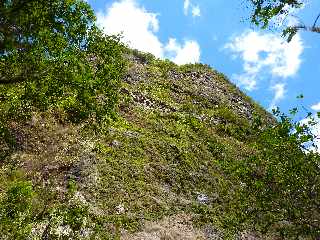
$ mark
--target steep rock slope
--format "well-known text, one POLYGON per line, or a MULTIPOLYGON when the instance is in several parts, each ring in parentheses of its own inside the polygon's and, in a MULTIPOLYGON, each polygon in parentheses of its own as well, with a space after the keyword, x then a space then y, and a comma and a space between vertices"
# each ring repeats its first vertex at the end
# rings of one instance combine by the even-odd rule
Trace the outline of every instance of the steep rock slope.
MULTIPOLYGON (((149 239, 143 233, 134 236, 130 234, 141 230, 146 222, 152 222, 172 216, 178 220, 181 215, 186 223, 181 229, 188 228, 192 233, 190 239, 202 238, 207 239, 227 238, 229 232, 224 221, 228 216, 228 203, 232 202, 235 193, 233 185, 219 168, 219 164, 228 162, 228 159, 241 159, 251 155, 254 151, 250 146, 250 140, 257 130, 275 123, 274 118, 233 85, 221 74, 204 65, 187 65, 179 67, 168 61, 157 60, 151 56, 131 51, 127 56, 129 63, 127 73, 122 82, 119 92, 118 116, 99 125, 94 122, 86 122, 77 124, 62 120, 60 115, 53 112, 34 112, 32 118, 27 122, 12 122, 10 128, 16 139, 17 146, 12 154, 1 165, 1 193, 13 191, 13 199, 20 196, 24 199, 22 205, 16 204, 6 197, 3 203, 4 209, 13 205, 17 206, 19 213, 13 228, 10 224, 10 218, 3 220, 1 228, 17 232, 17 236, 28 236, 32 239, 54 239, 58 238, 87 239, 95 237, 99 239, 149 239)), ((231 232, 239 237, 246 239, 250 234, 231 232)), ((163 229, 169 229, 164 220, 161 224, 163 229)), ((158 237, 153 239, 171 239, 158 237)))

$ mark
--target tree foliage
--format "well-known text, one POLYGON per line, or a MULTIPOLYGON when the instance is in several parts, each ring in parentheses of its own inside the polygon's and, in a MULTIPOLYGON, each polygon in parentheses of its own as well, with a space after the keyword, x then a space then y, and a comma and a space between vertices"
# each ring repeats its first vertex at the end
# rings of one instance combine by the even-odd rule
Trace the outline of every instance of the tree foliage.
MULTIPOLYGON (((279 118, 280 122, 276 125, 258 133, 253 143, 255 154, 242 160, 235 159, 221 165, 224 170, 233 180, 235 184, 240 185, 238 189, 238 197, 234 204, 236 216, 237 220, 241 223, 249 223, 255 230, 265 235, 277 233, 281 239, 315 239, 320 236, 320 224, 319 226, 320 208, 320 176, 320 157, 318 153, 304 149, 304 145, 310 147, 313 142, 314 136, 310 128, 315 122, 311 115, 308 116, 308 124, 300 122, 293 121, 293 117, 286 116, 278 110, 274 112, 279 118)), ((298 109, 293 109, 292 113, 295 114, 298 109)))
MULTIPOLYGON (((253 7, 253 11, 251 17, 251 22, 263 28, 265 28, 271 24, 275 17, 281 17, 282 20, 289 16, 292 9, 298 9, 303 7, 305 1, 301 0, 250 0, 250 2, 253 7)), ((311 25, 308 25, 301 23, 286 27, 283 31, 283 35, 290 41, 296 33, 300 30, 304 30, 313 32, 320 33, 320 27, 317 26, 317 24, 320 14, 319 14, 311 25)))
POLYGON ((95 19, 94 13, 88 4, 82 1, 74 0, 50 0, 46 1, 42 0, 4 0, 0 5, 0 30, 1 34, 0 43, 0 53, 2 54, 14 51, 27 51, 40 45, 45 48, 48 54, 58 53, 71 47, 76 46, 80 47, 84 44, 90 28, 93 24, 95 19))
POLYGON ((106 37, 95 25, 95 19, 94 12, 86 2, 78 0, 54 0, 44 1, 6 0, 0 4, 0 92, 1 98, 0 107, 3 113, 11 116, 24 115, 35 109, 45 110, 51 108, 64 111, 69 119, 76 121, 92 116, 98 116, 102 117, 111 113, 116 103, 118 82, 121 77, 124 63, 121 56, 121 46, 117 37, 106 37))

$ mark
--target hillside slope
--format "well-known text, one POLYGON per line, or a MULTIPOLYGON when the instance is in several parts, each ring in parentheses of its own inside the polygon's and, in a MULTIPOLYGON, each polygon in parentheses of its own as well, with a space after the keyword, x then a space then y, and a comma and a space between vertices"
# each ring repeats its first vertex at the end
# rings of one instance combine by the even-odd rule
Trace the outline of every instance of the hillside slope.
MULTIPOLYGON (((238 236, 242 239, 252 239, 253 236, 245 226, 238 228, 233 225, 229 209, 230 203, 236 199, 236 190, 239 186, 233 184, 219 166, 231 159, 244 159, 256 152, 251 145, 252 139, 258 130, 275 123, 275 119, 227 80, 223 75, 204 65, 186 65, 180 67, 170 62, 155 59, 151 56, 132 51, 127 55, 128 69, 119 91, 118 116, 100 124, 91 121, 76 123, 64 120, 59 113, 52 111, 41 112, 36 110, 28 121, 11 121, 9 130, 14 134, 16 145, 14 149, 1 163, 0 190, 2 201, 1 239, 41 239, 120 239, 214 239, 238 236), (153 236, 135 232, 143 231, 145 222, 158 222, 162 227, 162 232, 179 225, 170 236, 157 233, 153 236), (183 230, 187 235, 179 235, 183 230)), ((9 147, 2 141, 2 150, 9 147)))

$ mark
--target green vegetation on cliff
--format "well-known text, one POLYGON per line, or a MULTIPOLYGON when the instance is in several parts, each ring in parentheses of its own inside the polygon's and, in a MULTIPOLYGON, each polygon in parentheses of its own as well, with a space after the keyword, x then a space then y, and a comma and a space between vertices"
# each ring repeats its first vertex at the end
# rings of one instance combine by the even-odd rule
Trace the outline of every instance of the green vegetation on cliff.
MULTIPOLYGON (((279 122, 227 80, 225 76, 202 64, 178 66, 169 61, 159 60, 148 54, 143 54, 126 48, 120 44, 117 38, 105 36, 93 26, 80 45, 71 45, 59 51, 57 56, 32 45, 30 52, 14 48, 0 53, 0 71, 8 80, 0 84, 1 134, 0 190, 0 239, 120 239, 133 232, 141 231, 146 221, 155 221, 180 214, 188 214, 195 228, 210 229, 207 239, 245 239, 249 236, 259 239, 314 239, 320 236, 319 213, 320 187, 319 170, 320 155, 304 151, 301 146, 311 141, 313 137, 307 127, 277 112, 279 122), (23 75, 22 69, 29 65, 33 71, 21 81, 9 81, 23 75), (27 62, 20 59, 33 59, 27 62)), ((71 13, 80 1, 67 1, 71 13)), ((10 10, 10 4, 20 1, 7 1, 0 8, 10 10)), ((85 10, 89 6, 80 4, 85 10)))

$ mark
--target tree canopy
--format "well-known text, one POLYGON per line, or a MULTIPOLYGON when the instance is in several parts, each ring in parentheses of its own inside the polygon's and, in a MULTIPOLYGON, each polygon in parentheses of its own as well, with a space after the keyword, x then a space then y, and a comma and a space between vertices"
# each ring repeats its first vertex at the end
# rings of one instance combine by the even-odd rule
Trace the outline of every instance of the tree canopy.
POLYGON ((86 38, 88 31, 94 22, 95 16, 93 11, 88 4, 82 1, 74 0, 45 0, 7 0, 0 2, 0 54, 8 53, 15 50, 24 51, 30 50, 34 46, 39 45, 46 46, 46 51, 56 51, 75 45, 81 46, 86 38))
MULTIPOLYGON (((270 25, 274 18, 278 16, 284 19, 289 16, 292 9, 298 9, 303 7, 305 1, 301 0, 250 0, 250 2, 253 7, 251 18, 251 22, 255 24, 264 28, 268 27, 270 25)), ((291 26, 286 27, 283 31, 283 35, 287 38, 290 42, 292 38, 299 30, 304 30, 312 32, 320 33, 320 28, 317 24, 320 16, 320 13, 315 19, 313 23, 309 25, 303 24, 305 23, 300 22, 291 26)))
POLYGON ((47 108, 63 109, 72 119, 85 118, 91 115, 101 116, 107 114, 115 106, 117 82, 123 69, 119 40, 115 37, 107 37, 96 27, 94 12, 88 4, 81 0, 6 0, 0 3, 0 90, 3 100, 0 105, 3 112, 13 116, 20 116, 29 112, 32 108, 49 109, 47 108), (12 91, 16 92, 12 96, 12 91))

